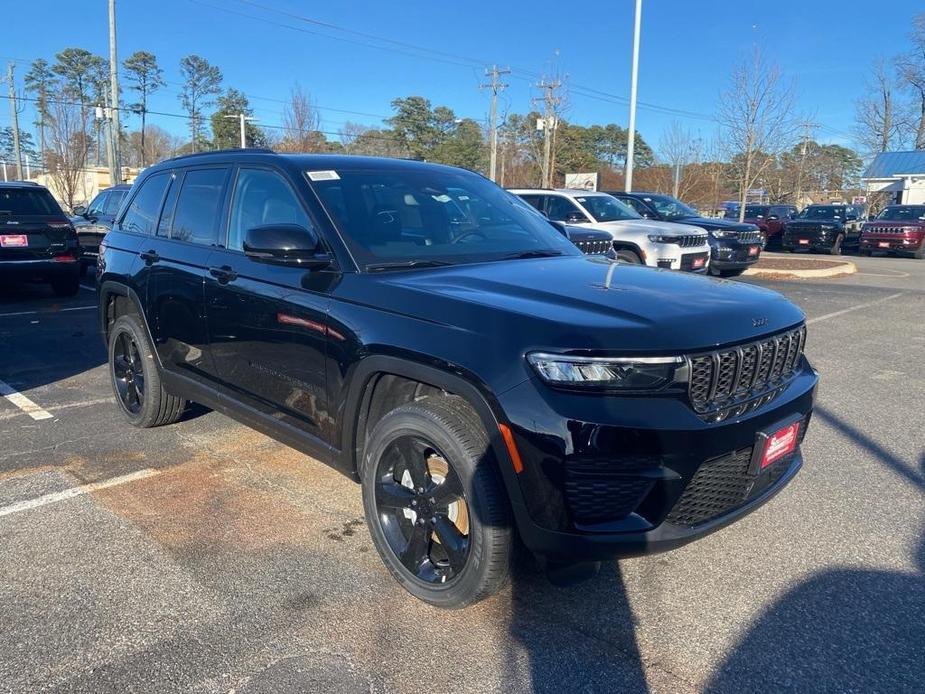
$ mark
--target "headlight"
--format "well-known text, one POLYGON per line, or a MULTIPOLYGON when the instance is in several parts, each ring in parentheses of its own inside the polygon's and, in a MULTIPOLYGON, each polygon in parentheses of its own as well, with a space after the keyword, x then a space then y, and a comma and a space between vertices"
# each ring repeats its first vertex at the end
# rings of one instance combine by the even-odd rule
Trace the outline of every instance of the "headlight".
POLYGON ((738 232, 734 231, 726 230, 712 230, 710 233, 716 238, 722 239, 727 238, 735 238, 738 232))
POLYGON ((648 241, 655 243, 674 244, 678 243, 678 236, 662 235, 648 235, 648 241))
POLYGON ((686 377, 681 372, 686 363, 682 357, 646 357, 634 358, 600 357, 583 357, 537 352, 527 354, 527 359, 543 380, 554 385, 575 387, 610 388, 625 390, 656 390, 686 377))

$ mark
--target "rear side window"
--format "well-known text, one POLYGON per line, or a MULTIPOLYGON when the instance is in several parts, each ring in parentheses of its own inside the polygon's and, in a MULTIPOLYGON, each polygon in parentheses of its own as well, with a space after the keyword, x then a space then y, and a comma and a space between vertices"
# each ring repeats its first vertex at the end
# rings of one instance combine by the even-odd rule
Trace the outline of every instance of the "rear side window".
POLYGON ((0 217, 7 216, 32 215, 63 215, 60 207, 48 191, 40 188, 32 189, 0 188, 0 217))
POLYGON ((218 242, 220 214, 225 181, 228 172, 227 168, 189 170, 185 176, 178 196, 174 214, 170 238, 205 245, 216 245, 218 242))
POLYGON ((245 233, 253 227, 275 224, 296 224, 305 228, 311 228, 311 223, 289 185, 280 175, 271 171, 243 168, 238 174, 232 203, 227 246, 231 249, 242 250, 245 233))
POLYGON ((168 173, 159 173, 151 176, 144 180, 139 191, 135 195, 121 221, 121 229, 130 232, 148 235, 153 235, 158 218, 165 191, 170 181, 168 173))
POLYGON ((570 213, 581 213, 578 207, 570 200, 564 197, 558 196, 552 196, 549 201, 547 212, 549 219, 556 221, 565 221, 567 217, 570 213))
POLYGON ((109 192, 108 198, 103 209, 103 214, 110 216, 115 216, 117 213, 125 196, 125 191, 109 192))
POLYGON ((543 202, 544 204, 543 196, 537 195, 521 195, 520 197, 526 202, 539 211, 543 213, 543 202))

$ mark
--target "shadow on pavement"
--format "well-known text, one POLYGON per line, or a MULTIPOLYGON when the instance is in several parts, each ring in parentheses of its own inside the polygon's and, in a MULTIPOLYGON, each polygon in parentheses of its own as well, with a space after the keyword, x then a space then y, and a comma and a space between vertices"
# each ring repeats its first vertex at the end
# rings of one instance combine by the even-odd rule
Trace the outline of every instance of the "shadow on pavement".
MULTIPOLYGON (((717 671, 707 691, 859 691, 921 692, 925 681, 925 536, 921 537, 916 551, 914 571, 846 567, 821 571, 792 589, 770 607, 717 671)), ((925 455, 921 455, 917 471, 867 436, 826 409, 818 406, 814 415, 821 418, 925 494, 925 455)))

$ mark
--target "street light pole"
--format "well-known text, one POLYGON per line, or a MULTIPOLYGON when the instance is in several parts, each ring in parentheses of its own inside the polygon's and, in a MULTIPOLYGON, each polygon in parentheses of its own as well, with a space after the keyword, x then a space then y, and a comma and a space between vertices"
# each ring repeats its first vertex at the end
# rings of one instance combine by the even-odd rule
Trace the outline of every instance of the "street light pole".
POLYGON ((635 5, 634 34, 633 45, 629 121, 625 178, 625 192, 631 192, 634 162, 635 127, 639 54, 640 32, 642 5, 642 0, 636 0, 635 5))

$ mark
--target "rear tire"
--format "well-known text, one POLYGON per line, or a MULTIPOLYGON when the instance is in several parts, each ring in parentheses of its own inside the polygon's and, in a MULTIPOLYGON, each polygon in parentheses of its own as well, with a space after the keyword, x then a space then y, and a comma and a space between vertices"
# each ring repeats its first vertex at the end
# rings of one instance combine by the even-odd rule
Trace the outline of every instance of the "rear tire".
POLYGON ((53 291, 58 297, 68 297, 75 296, 79 291, 79 284, 80 276, 77 272, 66 276, 53 278, 50 283, 53 291))
POLYGON ((514 535, 508 498, 482 421, 465 400, 454 396, 431 396, 393 409, 377 423, 369 439, 361 474, 365 516, 373 542, 390 573, 412 595, 435 606, 454 610, 478 601, 498 591, 509 578, 514 535))
POLYGON ((186 401, 168 393, 163 387, 155 356, 144 327, 134 315, 121 315, 114 323, 110 330, 108 346, 109 366, 112 387, 119 407, 132 425, 141 428, 149 428, 174 423, 181 417, 186 407, 186 401))
POLYGON ((631 264, 641 265, 642 261, 639 255, 633 251, 624 249, 618 249, 616 252, 618 260, 631 264))

